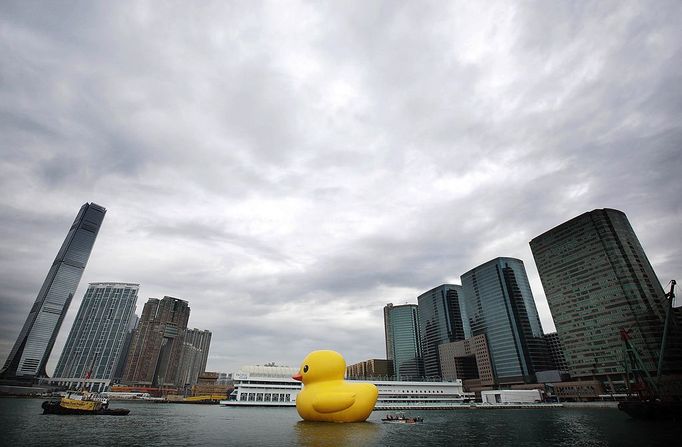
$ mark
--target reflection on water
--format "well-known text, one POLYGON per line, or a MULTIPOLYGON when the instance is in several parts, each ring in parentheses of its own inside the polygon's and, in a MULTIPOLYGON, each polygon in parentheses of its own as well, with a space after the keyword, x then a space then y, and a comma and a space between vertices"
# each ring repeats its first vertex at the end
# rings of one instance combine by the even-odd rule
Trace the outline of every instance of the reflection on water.
POLYGON ((294 427, 299 445, 320 447, 331 446, 359 446, 376 445, 381 432, 381 428, 379 424, 371 422, 341 423, 299 421, 294 427))
POLYGON ((148 447, 191 446, 285 447, 290 446, 408 446, 412 447, 451 446, 530 446, 537 447, 560 446, 633 446, 670 446, 679 444, 679 426, 673 422, 650 422, 633 420, 619 410, 574 408, 527 410, 480 410, 416 411, 410 415, 424 417, 423 424, 382 424, 380 419, 386 412, 373 412, 365 423, 340 423, 302 422, 295 408, 231 408, 209 405, 187 405, 136 403, 114 403, 131 409, 130 415, 121 417, 42 415, 41 401, 36 399, 0 399, 0 446, 98 446, 135 445, 148 447))

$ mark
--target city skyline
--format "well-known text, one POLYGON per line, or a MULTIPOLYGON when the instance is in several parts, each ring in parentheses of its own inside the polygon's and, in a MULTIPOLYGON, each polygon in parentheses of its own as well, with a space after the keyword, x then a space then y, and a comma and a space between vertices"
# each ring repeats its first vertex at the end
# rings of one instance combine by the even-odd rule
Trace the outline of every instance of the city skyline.
POLYGON ((460 274, 497 256, 523 259, 545 333, 555 330, 528 243, 534 237, 582 213, 603 207, 625 211, 662 285, 682 276, 681 209, 681 103, 676 55, 682 50, 681 5, 674 1, 654 9, 643 3, 487 4, 298 4, 251 6, 200 5, 187 15, 170 5, 88 4, 75 8, 7 1, 0 4, 0 27, 6 37, 0 49, 0 124, 5 142, 0 149, 0 305, 0 362, 7 358, 76 209, 87 200, 106 206, 107 218, 48 362, 48 374, 53 371, 88 283, 110 281, 140 283, 139 302, 168 295, 186 298, 192 305, 191 327, 212 330, 209 370, 228 371, 268 361, 296 366, 310 350, 326 348, 341 351, 349 364, 385 356, 382 308, 388 303, 416 303, 416 296, 440 284, 459 284, 460 274))

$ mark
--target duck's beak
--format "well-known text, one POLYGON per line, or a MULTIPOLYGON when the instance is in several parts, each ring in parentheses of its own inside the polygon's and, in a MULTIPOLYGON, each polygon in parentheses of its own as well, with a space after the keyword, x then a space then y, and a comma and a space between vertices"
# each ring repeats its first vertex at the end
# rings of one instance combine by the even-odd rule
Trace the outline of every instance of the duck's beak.
POLYGON ((302 381, 302 374, 299 372, 292 376, 293 379, 298 381, 302 381))

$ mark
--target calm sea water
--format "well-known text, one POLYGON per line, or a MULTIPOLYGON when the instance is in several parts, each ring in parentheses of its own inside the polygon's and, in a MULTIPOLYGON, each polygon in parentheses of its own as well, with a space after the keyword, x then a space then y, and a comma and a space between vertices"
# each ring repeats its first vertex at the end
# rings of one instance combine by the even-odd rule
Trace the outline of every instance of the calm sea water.
POLYGON ((42 415, 41 400, 2 398, 0 402, 0 444, 10 446, 73 446, 77 445, 100 446, 124 445, 153 446, 193 446, 216 445, 255 446, 446 446, 665 446, 680 445, 682 428, 672 423, 635 421, 616 409, 570 409, 417 411, 409 413, 422 416, 426 422, 419 425, 382 424, 380 419, 386 412, 374 412, 366 423, 350 424, 314 423, 302 422, 294 408, 264 409, 230 408, 217 406, 113 402, 111 406, 131 408, 131 414, 123 417, 42 415))

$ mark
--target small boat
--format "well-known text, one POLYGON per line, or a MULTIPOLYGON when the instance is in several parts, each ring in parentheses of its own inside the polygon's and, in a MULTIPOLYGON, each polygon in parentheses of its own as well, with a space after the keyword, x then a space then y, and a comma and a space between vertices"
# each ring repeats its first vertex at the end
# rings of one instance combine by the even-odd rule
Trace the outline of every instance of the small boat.
POLYGON ((42 404, 43 414, 67 414, 110 415, 127 415, 131 410, 122 408, 112 409, 108 408, 108 400, 96 394, 85 391, 69 391, 58 400, 44 401, 42 404))
POLYGON ((407 416, 401 413, 397 414, 387 414, 386 417, 381 419, 383 423, 398 424, 414 424, 423 422, 423 418, 417 416, 413 417, 407 416))

